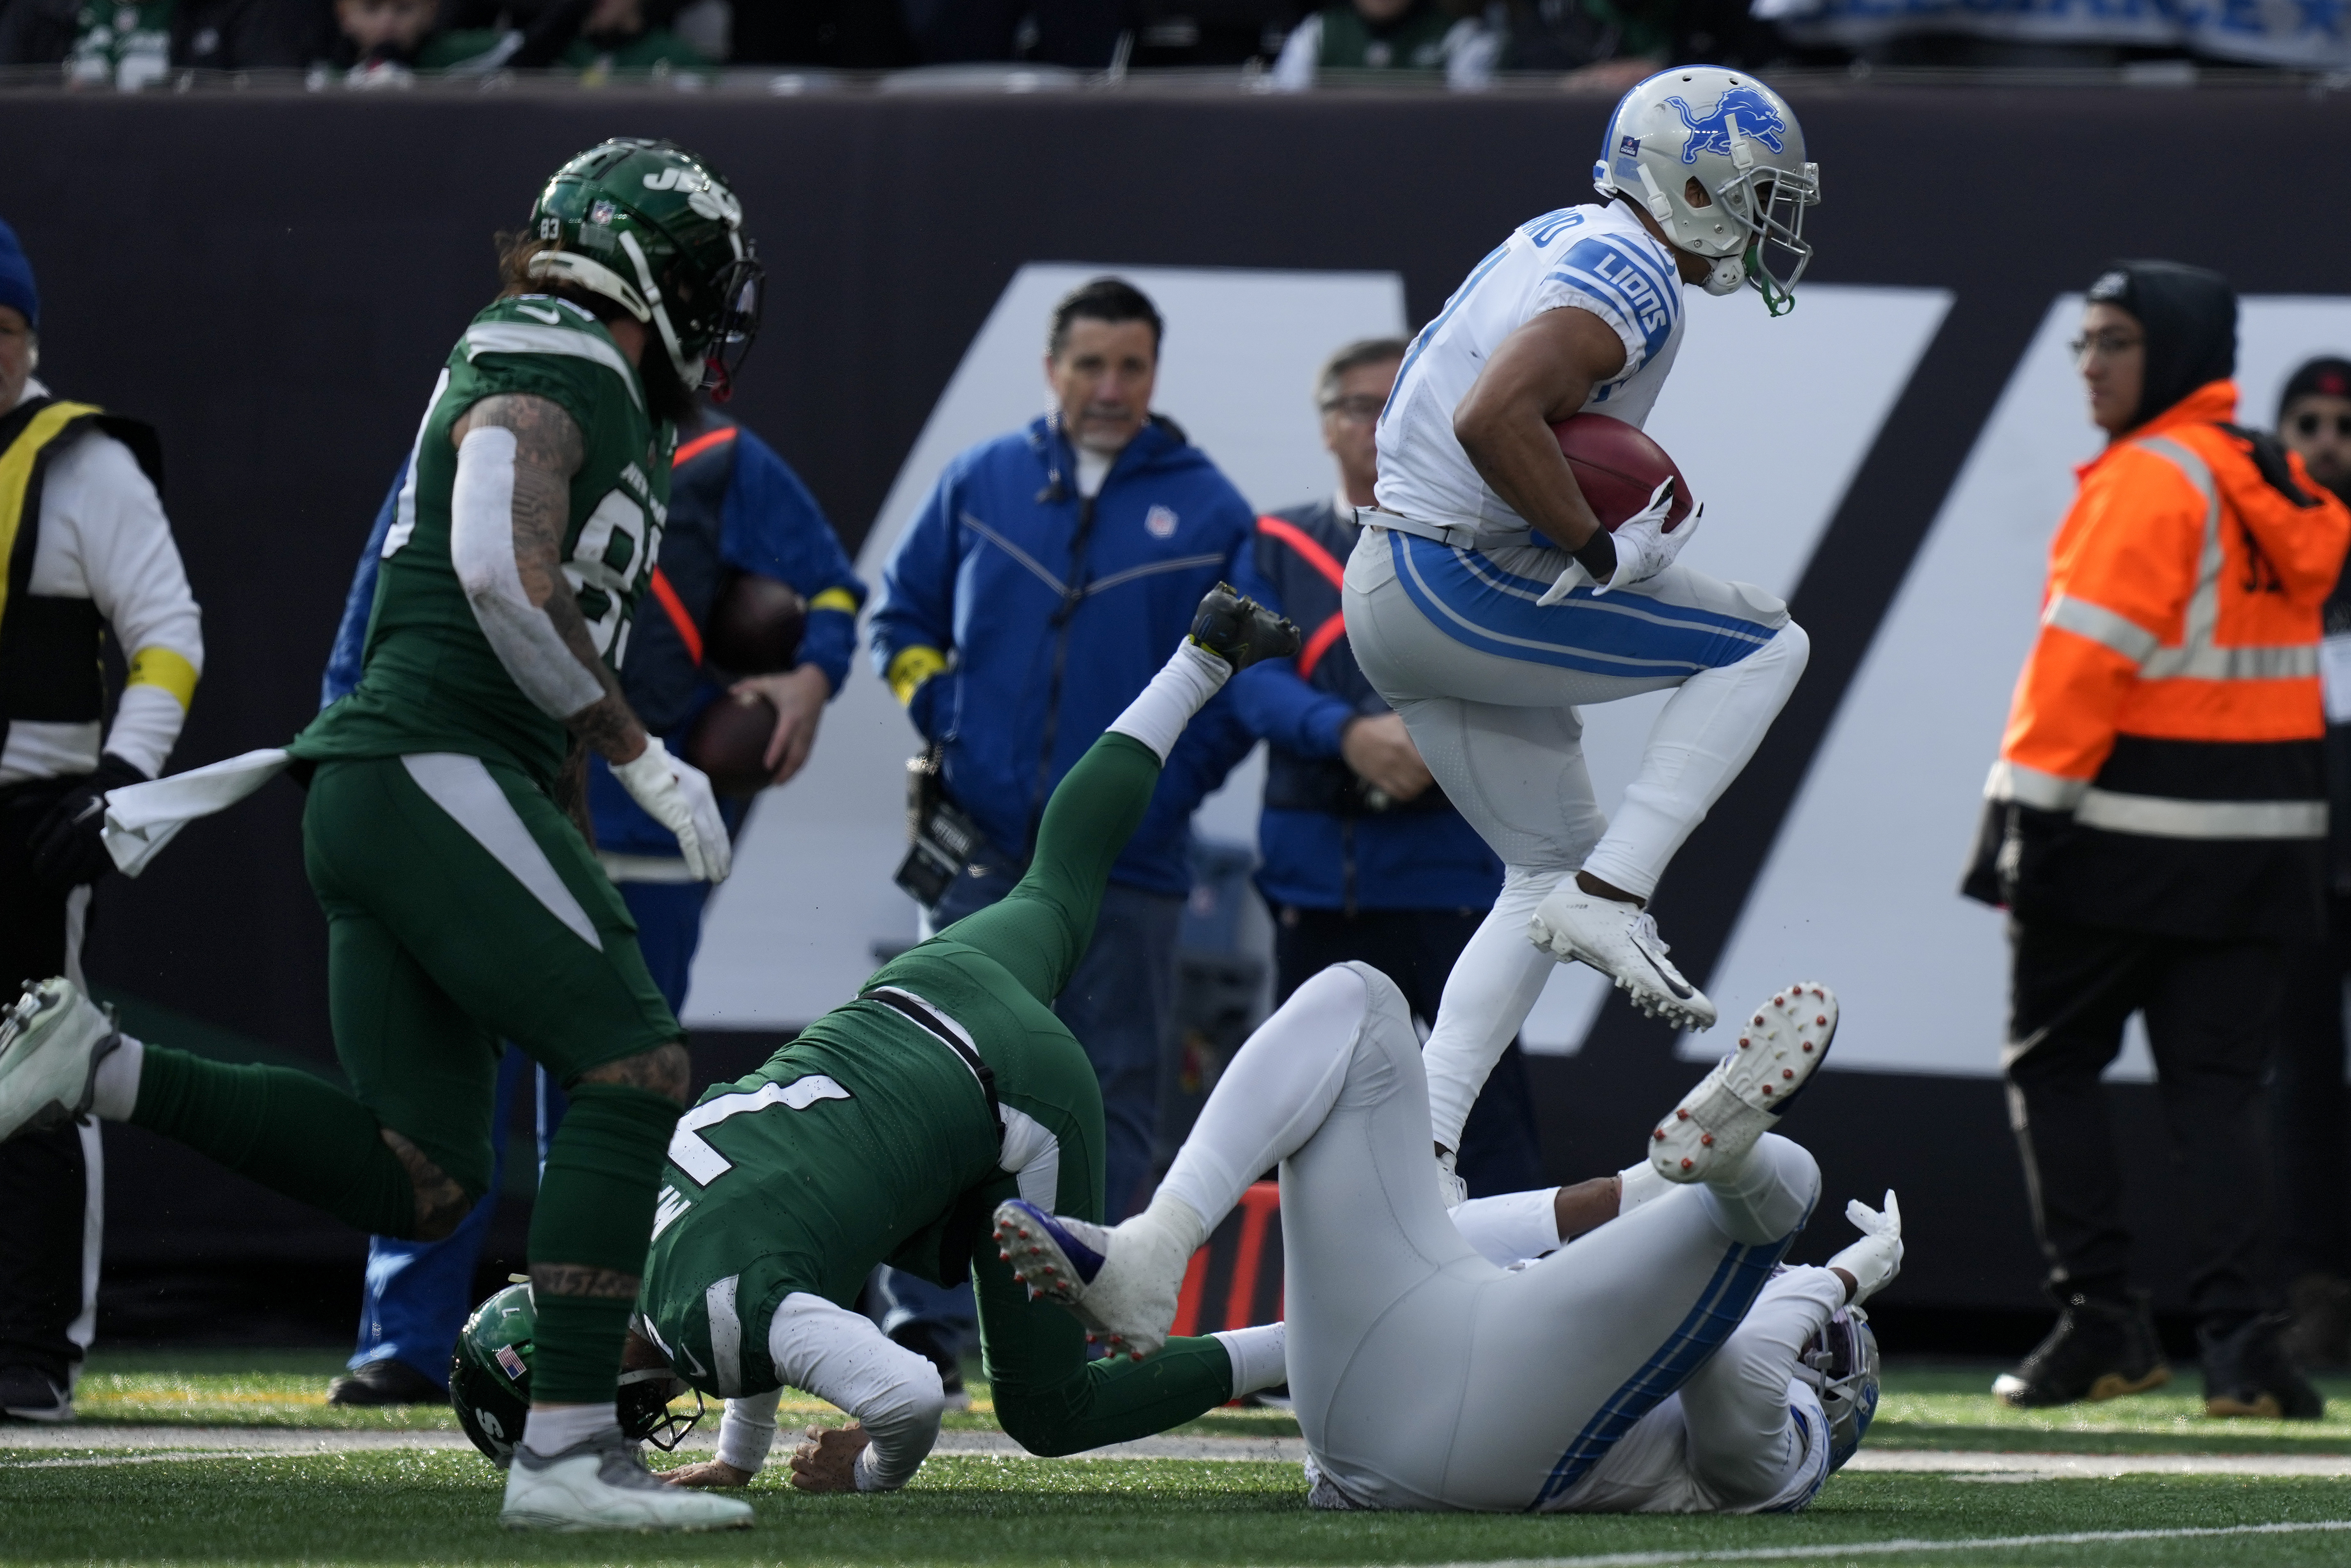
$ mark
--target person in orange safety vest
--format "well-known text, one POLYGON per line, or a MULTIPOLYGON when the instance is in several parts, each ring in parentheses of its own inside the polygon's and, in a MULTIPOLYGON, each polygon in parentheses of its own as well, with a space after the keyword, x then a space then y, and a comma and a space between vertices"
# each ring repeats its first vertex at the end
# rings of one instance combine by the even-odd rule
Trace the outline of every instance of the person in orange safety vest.
POLYGON ((2210 1416, 2320 1416, 2324 1403, 2283 1351, 2270 1262, 2262 1082, 2277 1025, 2286 949, 2321 933, 2327 817, 2318 660, 2322 610, 2351 541, 2351 514, 2271 437, 2236 426, 2234 291, 2220 275, 2170 262, 2117 262, 2091 287, 2076 356, 2106 449, 2078 471, 2078 496, 2053 541, 2039 635, 2019 679, 1988 794, 1985 825, 1963 891, 2011 913, 2011 1016, 2002 1068, 2058 1324, 1994 1393, 2013 1406, 2055 1406, 2136 1392, 2169 1380, 2145 1295, 2130 1288, 2121 1171, 2099 1082, 2132 1012, 2144 1014, 2168 1128, 2184 1162, 2189 1202, 2181 1218, 2210 1416))

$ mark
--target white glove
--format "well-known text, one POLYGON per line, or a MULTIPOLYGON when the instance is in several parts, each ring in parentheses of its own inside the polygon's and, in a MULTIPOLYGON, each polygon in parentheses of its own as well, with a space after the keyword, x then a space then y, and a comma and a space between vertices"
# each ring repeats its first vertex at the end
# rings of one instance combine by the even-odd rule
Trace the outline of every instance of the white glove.
POLYGON ((1458 1208, 1468 1198, 1465 1178, 1456 1173, 1457 1154, 1452 1151, 1444 1151, 1436 1155, 1437 1186, 1440 1197, 1448 1213, 1458 1208))
POLYGON ((1883 1212, 1874 1210, 1858 1199, 1849 1201, 1845 1211, 1848 1220, 1864 1233, 1863 1238, 1831 1258, 1828 1267, 1844 1270, 1856 1281, 1852 1301, 1858 1305, 1898 1276, 1904 1254, 1898 1201, 1892 1188, 1885 1193, 1883 1212))
MULTIPOLYGON (((1651 579, 1672 563, 1697 528, 1704 513, 1702 504, 1671 534, 1663 529, 1674 504, 1674 481, 1670 476, 1657 486, 1646 507, 1623 522, 1613 533, 1613 541, 1618 563, 1606 582, 1593 584, 1594 597, 1651 579)), ((1538 601, 1539 606, 1553 604, 1567 597, 1574 585, 1575 566, 1571 565, 1538 601)))
POLYGON ((648 737, 645 751, 631 762, 611 764, 611 774, 644 810, 675 836, 689 872, 695 879, 716 883, 725 881, 731 868, 731 844, 710 783, 704 772, 668 753, 659 738, 648 737))

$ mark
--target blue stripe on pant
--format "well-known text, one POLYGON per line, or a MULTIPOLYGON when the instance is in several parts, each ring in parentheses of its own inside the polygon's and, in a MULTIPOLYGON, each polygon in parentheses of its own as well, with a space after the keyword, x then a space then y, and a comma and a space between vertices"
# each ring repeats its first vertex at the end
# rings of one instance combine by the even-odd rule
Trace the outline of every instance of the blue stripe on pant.
POLYGON ((1635 678, 1681 677, 1738 663, 1772 638, 1778 627, 1694 606, 1665 602, 1634 589, 1596 596, 1588 585, 1576 587, 1561 603, 1543 607, 1537 602, 1552 584, 1511 573, 1485 555, 1391 530, 1397 578, 1411 601, 1430 623, 1465 645, 1506 658, 1545 664, 1591 674, 1635 678))
POLYGON ((1529 1511, 1536 1511, 1579 1481, 1644 1415, 1683 1385, 1739 1325, 1793 1239, 1793 1233, 1772 1243, 1730 1246, 1696 1304, 1648 1362, 1602 1405, 1559 1460, 1529 1511))
MULTIPOLYGON (((473 1284, 482 1242, 497 1206, 512 1098, 530 1062, 520 1051, 508 1049, 501 1064, 493 1130, 495 1155, 490 1189, 450 1236, 431 1243, 371 1237, 357 1347, 348 1364, 353 1370, 379 1359, 396 1359, 444 1387, 455 1340, 474 1305, 473 1284)), ((682 1009, 710 884, 623 883, 618 887, 639 928, 639 943, 653 979, 674 1011, 682 1009)), ((566 1095, 539 1071, 535 1072, 538 1158, 541 1165, 566 1103, 566 1095)))

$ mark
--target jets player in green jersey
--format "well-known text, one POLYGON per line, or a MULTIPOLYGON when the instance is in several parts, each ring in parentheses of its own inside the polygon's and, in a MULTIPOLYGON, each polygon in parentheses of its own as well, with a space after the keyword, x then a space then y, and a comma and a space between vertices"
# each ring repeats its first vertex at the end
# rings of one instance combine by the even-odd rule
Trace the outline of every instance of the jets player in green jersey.
MULTIPOLYGON (((992 1204, 1016 1196, 1070 1216, 1103 1214, 1103 1124, 1100 1088, 1083 1051, 1049 1008, 1088 946, 1111 867, 1149 806, 1165 761, 1188 720, 1238 666, 1296 650, 1296 628, 1221 586, 1205 599, 1189 639, 1058 786, 1043 815, 1030 866, 1010 894, 893 960, 750 1076, 714 1088, 679 1122, 664 1174, 629 1364, 647 1376, 659 1362, 697 1390, 727 1399, 717 1458, 670 1474, 689 1486, 741 1486, 767 1458, 782 1385, 815 1393, 858 1417, 854 1426, 810 1438, 792 1464, 803 1490, 888 1490, 905 1484, 930 1448, 946 1400, 930 1360, 893 1343, 851 1305, 873 1265, 886 1260, 942 1283, 972 1277, 998 1419, 1032 1452, 1065 1454, 1160 1431, 1284 1377, 1280 1326, 1172 1342, 1147 1362, 1087 1361, 1081 1329, 1064 1311, 1029 1297, 987 1234, 992 1204)), ((471 1434, 494 1458, 518 1402, 528 1305, 519 1288, 486 1303, 461 1340, 452 1395, 471 1434)))
POLYGON ((310 777, 303 826, 307 872, 329 920, 331 1019, 350 1094, 297 1070, 227 1065, 129 1040, 63 979, 35 986, 0 1021, 0 1135, 85 1111, 148 1125, 371 1232, 428 1239, 447 1234, 487 1186, 498 1041, 518 1044, 570 1092, 570 1112, 547 1158, 528 1243, 538 1322, 536 1394, 509 1473, 502 1520, 522 1528, 713 1528, 749 1523, 747 1506, 660 1486, 615 1424, 615 1386, 665 1148, 689 1086, 683 1032, 649 977, 624 906, 563 807, 567 756, 591 747, 645 810, 674 832, 694 873, 716 883, 727 873, 728 841, 706 779, 647 735, 617 684, 635 601, 658 553, 676 416, 698 385, 726 380, 757 330, 759 274, 734 194, 698 158, 668 143, 630 140, 600 144, 558 170, 504 257, 505 289, 458 340, 426 407, 378 580, 360 683, 286 748, 310 777))

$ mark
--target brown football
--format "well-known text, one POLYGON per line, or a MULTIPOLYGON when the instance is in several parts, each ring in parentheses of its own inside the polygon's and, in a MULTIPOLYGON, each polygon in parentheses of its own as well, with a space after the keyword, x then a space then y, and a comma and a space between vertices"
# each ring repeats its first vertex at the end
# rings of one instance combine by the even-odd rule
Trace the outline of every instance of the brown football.
POLYGON ((1602 414, 1583 412, 1552 426, 1581 491, 1604 527, 1613 532, 1626 519, 1646 507, 1657 485, 1670 476, 1676 482, 1673 505, 1664 529, 1670 532, 1687 517, 1695 504, 1687 484, 1672 459, 1657 443, 1633 424, 1602 414))
POLYGON ((763 758, 779 716, 767 697, 748 692, 723 694, 706 708, 690 733, 684 751, 685 758, 709 777, 715 792, 729 796, 751 796, 766 787, 770 779, 763 758))
POLYGON ((793 668, 806 624, 807 606, 799 592, 789 584, 755 572, 731 572, 716 596, 704 630, 705 663, 737 675, 773 674, 793 668))

